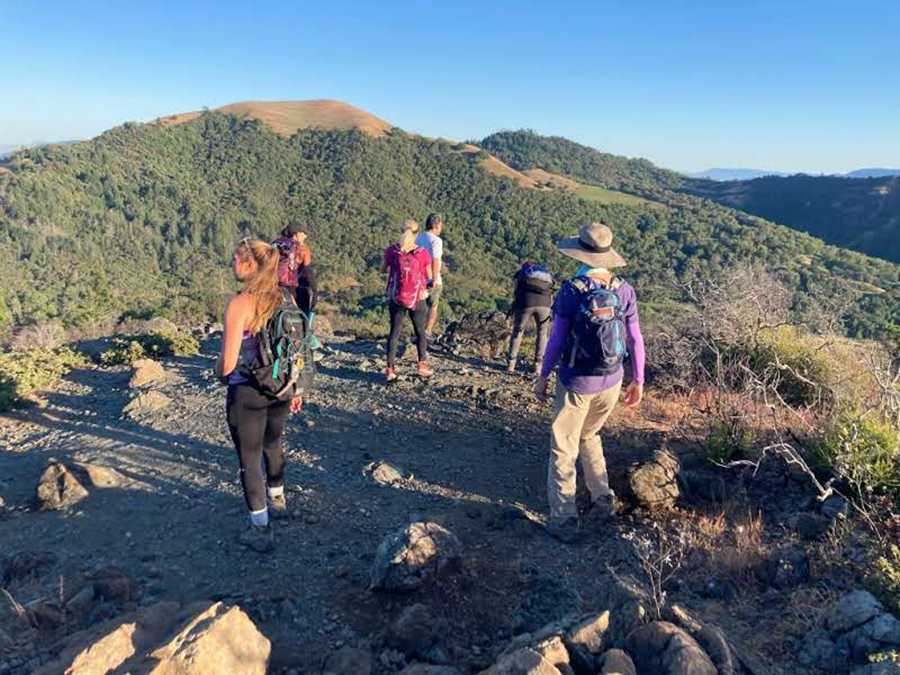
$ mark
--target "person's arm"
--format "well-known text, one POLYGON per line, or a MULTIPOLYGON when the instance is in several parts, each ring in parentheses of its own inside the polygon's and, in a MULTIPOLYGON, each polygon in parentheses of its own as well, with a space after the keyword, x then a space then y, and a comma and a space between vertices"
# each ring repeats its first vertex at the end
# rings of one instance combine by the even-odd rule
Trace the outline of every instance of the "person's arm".
POLYGON ((645 370, 645 354, 644 343, 639 323, 639 318, 636 298, 632 298, 631 302, 626 312, 626 335, 632 362, 632 380, 626 388, 623 402, 628 406, 635 406, 642 401, 645 370))
POLYGON ((383 273, 388 271, 390 263, 390 258, 391 248, 386 249, 383 255, 382 262, 380 270, 383 273))
POLYGON ((223 333, 222 348, 215 367, 215 374, 220 377, 225 377, 231 374, 237 366, 248 307, 247 299, 240 294, 230 299, 225 308, 223 319, 224 328, 223 333))
POLYGON ((440 239, 436 239, 433 244, 431 255, 432 255, 432 278, 435 283, 441 278, 440 274, 442 266, 443 244, 440 239))
POLYGON ((541 401, 546 399, 549 376, 559 360, 564 350, 570 326, 570 318, 556 313, 552 326, 539 377, 535 385, 534 393, 541 401))

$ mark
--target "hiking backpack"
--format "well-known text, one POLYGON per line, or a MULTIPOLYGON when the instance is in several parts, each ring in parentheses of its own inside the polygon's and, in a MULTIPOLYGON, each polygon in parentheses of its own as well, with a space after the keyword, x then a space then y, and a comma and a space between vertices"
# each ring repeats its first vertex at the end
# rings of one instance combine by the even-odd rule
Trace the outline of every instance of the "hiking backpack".
POLYGON ((419 247, 408 253, 401 252, 398 247, 396 254, 391 266, 392 270, 389 292, 389 296, 393 301, 410 309, 414 308, 421 299, 425 291, 424 275, 421 261, 417 255, 419 247))
POLYGON ((311 345, 312 334, 307 316, 300 310, 288 289, 281 289, 282 301, 263 329, 258 333, 259 347, 252 364, 241 364, 240 371, 260 392, 283 401, 305 394, 310 390, 315 371, 311 345))
POLYGON ((272 243, 278 249, 280 258, 277 272, 279 285, 288 288, 297 288, 299 281, 298 276, 298 272, 300 265, 300 243, 289 237, 280 237, 272 243))
POLYGON ((524 284, 526 291, 539 294, 548 294, 552 288, 553 282, 553 276, 546 268, 539 264, 533 264, 522 268, 520 275, 520 282, 524 284))
POLYGON ((614 276, 606 287, 585 275, 572 280, 569 285, 580 294, 578 310, 572 320, 565 357, 569 366, 576 375, 589 376, 612 374, 620 368, 626 356, 625 309, 615 291, 624 283, 614 276))

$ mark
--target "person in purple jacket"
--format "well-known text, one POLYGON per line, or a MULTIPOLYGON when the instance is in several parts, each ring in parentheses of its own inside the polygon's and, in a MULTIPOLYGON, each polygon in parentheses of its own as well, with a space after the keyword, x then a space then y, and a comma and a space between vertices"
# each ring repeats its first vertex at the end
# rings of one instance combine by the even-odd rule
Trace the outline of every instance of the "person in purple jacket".
POLYGON ((554 320, 539 379, 533 390, 540 400, 547 400, 548 377, 559 362, 554 415, 551 430, 551 453, 548 467, 549 533, 564 541, 572 541, 578 536, 580 525, 576 503, 576 462, 580 456, 592 502, 589 518, 606 519, 615 515, 614 494, 610 488, 599 431, 618 402, 623 385, 626 348, 631 357, 632 377, 622 398, 626 406, 639 404, 643 395, 645 352, 640 330, 636 294, 631 286, 612 274, 611 269, 626 266, 626 261, 611 247, 613 232, 605 225, 597 222, 583 225, 577 237, 562 240, 557 244, 560 252, 583 263, 576 277, 564 283, 553 304, 554 320))

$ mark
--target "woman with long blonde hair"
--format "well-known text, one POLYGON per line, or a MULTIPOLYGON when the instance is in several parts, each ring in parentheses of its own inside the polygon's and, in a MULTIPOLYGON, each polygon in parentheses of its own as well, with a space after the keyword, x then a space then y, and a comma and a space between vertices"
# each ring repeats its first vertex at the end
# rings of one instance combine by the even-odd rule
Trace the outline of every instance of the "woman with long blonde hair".
POLYGON ((238 366, 253 363, 259 347, 259 334, 285 298, 278 284, 277 270, 280 256, 277 248, 262 240, 245 238, 238 245, 233 253, 232 266, 235 278, 243 284, 242 290, 228 301, 224 313, 224 329, 222 349, 214 371, 228 386, 226 409, 227 422, 239 459, 241 480, 246 503, 250 512, 250 525, 239 537, 240 543, 260 552, 271 550, 274 545, 273 531, 268 518, 287 517, 284 489, 284 458, 281 441, 287 414, 300 411, 302 399, 297 397, 289 401, 282 401, 268 396, 252 385, 238 366), (265 478, 260 466, 265 466, 265 478))
POLYGON ((427 251, 415 243, 419 225, 413 220, 408 220, 404 223, 399 241, 385 250, 381 270, 388 273, 387 295, 390 318, 390 332, 388 342, 386 380, 391 382, 397 379, 395 368, 395 357, 402 328, 402 317, 406 313, 411 319, 416 337, 418 356, 418 375, 426 379, 434 373, 427 363, 427 339, 425 328, 427 313, 426 299, 432 276, 431 257, 427 251))

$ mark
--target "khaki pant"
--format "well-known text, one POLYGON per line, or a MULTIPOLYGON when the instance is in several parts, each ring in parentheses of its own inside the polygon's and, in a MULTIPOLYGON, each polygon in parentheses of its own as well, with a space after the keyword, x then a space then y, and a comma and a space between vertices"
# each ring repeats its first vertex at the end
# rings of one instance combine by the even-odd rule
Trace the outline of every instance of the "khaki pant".
POLYGON ((551 517, 555 519, 577 516, 576 497, 576 462, 580 456, 587 486, 593 500, 610 493, 607 471, 600 438, 598 433, 617 403, 622 385, 621 381, 615 385, 598 393, 582 395, 571 392, 558 381, 555 402, 555 412, 551 430, 551 450, 548 468, 548 495, 551 517))

